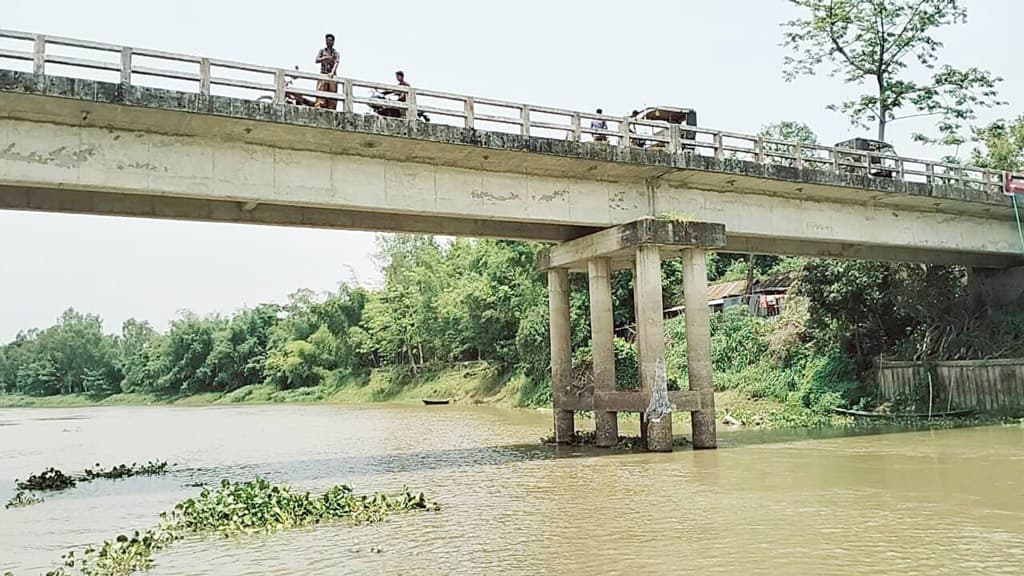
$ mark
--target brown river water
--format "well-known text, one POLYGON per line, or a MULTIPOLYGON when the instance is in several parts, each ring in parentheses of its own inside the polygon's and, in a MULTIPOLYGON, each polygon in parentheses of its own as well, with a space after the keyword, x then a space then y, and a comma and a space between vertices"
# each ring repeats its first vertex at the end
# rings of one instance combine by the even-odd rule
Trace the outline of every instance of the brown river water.
POLYGON ((398 490, 405 484, 443 504, 442 511, 398 516, 382 524, 357 527, 332 525, 255 537, 186 539, 157 554, 153 575, 554 574, 813 574, 1024 574, 1024 431, 1020 425, 846 436, 836 432, 720 432, 720 450, 663 454, 625 453, 541 446, 537 440, 550 431, 550 413, 481 407, 389 405, 357 406, 276 405, 198 408, 157 407, 0 410, 0 497, 5 501, 14 494, 13 481, 53 465, 71 473, 92 465, 164 459, 177 465, 169 476, 86 483, 29 508, 0 511, 0 573, 39 574, 57 565, 61 552, 156 524, 158 513, 199 491, 185 484, 262 476, 316 492, 336 483, 349 483, 359 492, 398 490))

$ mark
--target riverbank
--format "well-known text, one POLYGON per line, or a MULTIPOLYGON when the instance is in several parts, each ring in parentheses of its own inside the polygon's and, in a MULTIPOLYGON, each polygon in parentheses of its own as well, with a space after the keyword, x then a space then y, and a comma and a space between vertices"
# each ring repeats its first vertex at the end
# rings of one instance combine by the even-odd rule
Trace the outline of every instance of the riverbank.
MULTIPOLYGON (((417 375, 397 374, 389 370, 374 370, 369 375, 338 378, 331 384, 285 390, 264 384, 244 386, 228 393, 210 393, 181 396, 164 396, 140 393, 122 393, 104 396, 77 394, 38 397, 12 394, 0 395, 0 408, 65 408, 157 405, 191 407, 230 405, 291 404, 330 404, 419 403, 424 399, 446 399, 455 404, 486 405, 505 408, 550 409, 550 403, 532 401, 539 396, 535 384, 520 375, 508 375, 484 362, 472 362, 417 375)), ((724 428, 786 429, 856 426, 859 419, 794 405, 763 397, 759 398, 740 390, 716 391, 717 419, 724 428)), ((996 423, 1006 420, 988 416, 973 416, 973 424, 996 423)), ((689 422, 689 413, 674 414, 674 421, 683 424, 689 422)), ((622 414, 620 418, 637 419, 636 414, 622 414)), ((930 424, 940 425, 938 418, 930 424)))
POLYGON ((209 393, 175 396, 165 396, 149 393, 121 393, 103 396, 83 394, 32 396, 17 394, 0 394, 0 408, 68 408, 98 406, 131 406, 154 405, 197 406, 232 404, 308 403, 347 404, 385 402, 420 402, 422 398, 448 399, 458 404, 485 404, 505 407, 530 408, 543 406, 529 401, 532 391, 526 379, 520 376, 505 376, 499 370, 483 362, 460 364, 444 370, 427 372, 420 375, 397 374, 389 370, 375 370, 366 376, 342 376, 329 384, 284 390, 265 384, 247 385, 227 393, 209 393))

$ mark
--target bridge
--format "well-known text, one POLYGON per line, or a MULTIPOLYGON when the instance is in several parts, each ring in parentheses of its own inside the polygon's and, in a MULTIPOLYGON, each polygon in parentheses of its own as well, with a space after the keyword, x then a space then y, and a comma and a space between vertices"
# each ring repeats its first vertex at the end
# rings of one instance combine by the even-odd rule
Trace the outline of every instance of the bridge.
POLYGON ((0 74, 0 209, 27 210, 536 240, 557 243, 538 256, 549 277, 556 438, 563 442, 573 434, 573 411, 594 410, 601 445, 616 437, 618 411, 642 412, 648 448, 671 450, 671 411, 692 411, 695 448, 716 446, 704 269, 704 250, 957 264, 977 269, 987 296, 1006 291, 1006 270, 1021 264, 1022 246, 1000 172, 912 158, 775 140, 701 127, 590 113, 358 80, 167 52, 0 29, 0 74), (660 260, 680 256, 685 267, 690 390, 666 391, 661 313, 660 260), (635 271, 641 387, 639 392, 615 392, 611 332, 609 274, 618 268, 635 271), (570 272, 586 272, 590 279, 595 378, 591 389, 574 390, 570 376, 567 279, 570 272), (404 92, 406 100, 387 102, 397 119, 369 113, 383 104, 374 91, 404 92), (332 103, 327 109, 289 104, 290 94, 332 103), (338 92, 318 92, 317 81, 336 81, 338 92), (592 120, 604 121, 609 128, 590 128, 592 120), (873 176, 881 166, 891 177, 873 176))

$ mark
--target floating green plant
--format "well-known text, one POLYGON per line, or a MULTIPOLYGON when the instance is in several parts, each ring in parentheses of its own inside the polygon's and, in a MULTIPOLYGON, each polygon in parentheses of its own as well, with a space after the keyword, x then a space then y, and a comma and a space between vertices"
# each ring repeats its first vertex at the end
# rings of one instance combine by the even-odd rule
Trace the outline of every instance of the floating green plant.
MULTIPOLYGON (((215 533, 230 535, 271 532, 290 528, 315 525, 329 521, 348 521, 355 525, 382 521, 391 514, 420 510, 437 510, 439 505, 427 501, 423 493, 415 494, 406 489, 394 496, 377 493, 367 496, 355 495, 348 485, 337 485, 318 496, 293 491, 287 484, 272 484, 261 477, 253 481, 234 483, 224 479, 217 488, 203 490, 198 496, 177 504, 172 511, 161 514, 159 527, 108 540, 98 547, 90 547, 78 553, 70 551, 62 556, 62 565, 45 576, 123 576, 153 567, 153 554, 188 535, 215 533)), ((379 553, 383 549, 376 547, 372 551, 379 553)))
POLYGON ((84 472, 85 479, 92 480, 97 478, 110 479, 114 479, 127 478, 135 476, 148 476, 165 474, 168 470, 168 463, 165 461, 150 461, 143 465, 139 465, 135 463, 129 466, 124 464, 117 465, 108 469, 103 469, 97 462, 95 469, 86 469, 84 472))
POLYGON ((25 481, 16 480, 17 490, 36 491, 58 491, 76 486, 76 479, 63 473, 63 472, 52 467, 40 473, 32 475, 25 481))
POLYGON ((5 509, 20 508, 29 506, 43 502, 43 500, 27 492, 19 490, 14 497, 9 500, 5 506, 5 509))

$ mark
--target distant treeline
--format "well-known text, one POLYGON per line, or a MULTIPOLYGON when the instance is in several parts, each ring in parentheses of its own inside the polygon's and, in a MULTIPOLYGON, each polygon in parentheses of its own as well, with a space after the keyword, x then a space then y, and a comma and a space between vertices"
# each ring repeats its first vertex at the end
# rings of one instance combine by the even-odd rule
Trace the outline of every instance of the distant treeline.
MULTIPOLYGON (((49 329, 25 331, 0 349, 0 391, 28 395, 144 393, 167 396, 231 391, 250 384, 270 384, 280 389, 326 385, 382 366, 413 375, 464 360, 484 360, 508 373, 524 374, 531 385, 523 403, 540 404, 550 401, 547 283, 533 261, 539 245, 522 242, 460 239, 444 244, 429 236, 379 236, 377 257, 384 277, 381 288, 373 290, 345 285, 326 295, 300 289, 284 305, 264 304, 227 316, 184 313, 162 334, 141 320, 126 320, 119 335, 104 334, 100 317, 69 310, 49 329)), ((992 318, 975 315, 966 305, 966 278, 964 269, 900 264, 709 254, 708 267, 711 281, 732 280, 753 278, 789 271, 796 279, 788 311, 778 320, 755 319, 739 308, 713 317, 713 348, 717 386, 811 406, 826 397, 830 405, 853 399, 857 373, 864 382, 873 356, 962 358, 1019 348, 1024 327, 1013 309, 992 318)), ((573 277, 571 299, 572 337, 577 365, 585 371, 589 358, 589 306, 585 276, 573 277)), ((674 384, 685 387, 686 363, 684 318, 667 322, 669 376, 674 384)), ((613 276, 616 327, 633 323, 632 278, 627 272, 613 276)), ((635 352, 628 336, 616 339, 620 388, 635 387, 635 352)), ((668 260, 662 265, 666 306, 683 304, 681 265, 668 260)))

